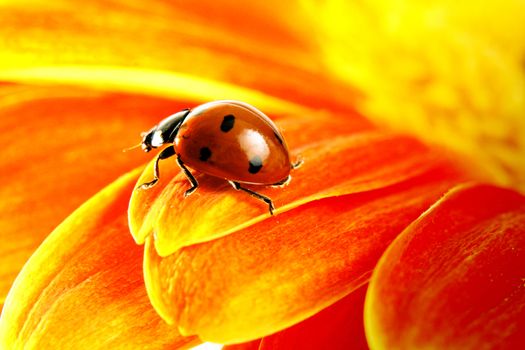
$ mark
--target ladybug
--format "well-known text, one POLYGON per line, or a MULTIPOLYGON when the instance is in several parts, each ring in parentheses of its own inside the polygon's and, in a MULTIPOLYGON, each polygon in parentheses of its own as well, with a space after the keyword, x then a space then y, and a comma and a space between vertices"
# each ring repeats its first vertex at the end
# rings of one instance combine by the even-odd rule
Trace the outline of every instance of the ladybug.
POLYGON ((234 189, 243 191, 268 204, 271 216, 275 208, 270 198, 244 187, 240 184, 280 186, 290 181, 290 171, 300 165, 302 161, 291 163, 288 148, 282 135, 271 119, 254 107, 241 101, 223 100, 206 103, 191 109, 185 109, 166 118, 147 132, 142 134, 143 139, 140 145, 143 151, 148 152, 155 148, 170 144, 159 153, 155 160, 153 180, 140 185, 138 189, 149 189, 159 181, 159 161, 175 156, 177 163, 192 186, 185 192, 184 197, 191 195, 198 187, 198 183, 188 167, 202 173, 226 179, 234 189))

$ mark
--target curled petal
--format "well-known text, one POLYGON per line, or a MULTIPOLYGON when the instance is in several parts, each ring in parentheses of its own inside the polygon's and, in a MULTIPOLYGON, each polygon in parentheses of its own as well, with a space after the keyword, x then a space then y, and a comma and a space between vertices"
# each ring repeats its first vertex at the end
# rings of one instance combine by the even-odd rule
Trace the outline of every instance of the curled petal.
POLYGON ((260 221, 219 239, 183 248, 164 258, 158 255, 153 243, 153 236, 147 237, 145 253, 145 280, 152 304, 165 320, 178 326, 182 334, 196 334, 204 340, 220 343, 237 343, 262 337, 297 323, 340 299, 367 281, 373 268, 389 242, 454 183, 458 181, 459 176, 449 169, 433 170, 403 182, 363 193, 344 195, 312 201, 280 214, 260 221))
POLYGON ((98 194, 76 211, 51 234, 30 259, 18 277, 7 298, 0 321, 0 344, 2 349, 50 349, 83 348, 96 349, 163 348, 167 346, 180 346, 196 340, 180 336, 176 330, 167 326, 150 305, 143 283, 142 268, 142 249, 135 245, 128 232, 126 216, 127 202, 137 175, 136 171, 121 178, 98 194))
POLYGON ((401 234, 381 259, 374 273, 367 296, 365 316, 367 334, 371 347, 375 349, 450 348, 472 349, 489 348, 514 349, 521 348, 525 342, 525 197, 512 191, 484 185, 461 186, 449 193, 401 234))
MULTIPOLYGON (((351 193, 365 192, 398 183, 433 169, 447 169, 451 175, 459 173, 457 167, 443 166, 447 162, 440 152, 425 146, 412 138, 378 131, 369 131, 347 135, 347 129, 342 122, 321 123, 329 132, 319 133, 316 128, 297 121, 295 128, 290 122, 286 135, 293 150, 292 155, 304 158, 304 165, 292 172, 292 181, 283 188, 255 186, 251 188, 273 199, 279 214, 313 200, 351 193)), ((201 187, 191 196, 184 199, 183 194, 189 183, 175 163, 163 161, 161 169, 162 182, 150 189, 134 192, 130 205, 130 228, 137 242, 142 243, 152 233, 155 237, 155 247, 161 256, 166 256, 183 247, 217 238, 261 221, 268 217, 268 207, 239 191, 234 191, 226 181, 203 175, 198 177, 201 187)), ((151 162, 138 181, 143 184, 151 179, 153 171, 151 162)))

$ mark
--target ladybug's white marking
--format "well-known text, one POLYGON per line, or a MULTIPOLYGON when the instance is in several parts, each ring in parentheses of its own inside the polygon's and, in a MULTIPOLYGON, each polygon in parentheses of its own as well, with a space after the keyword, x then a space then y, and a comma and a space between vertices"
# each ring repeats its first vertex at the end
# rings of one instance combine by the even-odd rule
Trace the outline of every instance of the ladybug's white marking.
POLYGON ((251 129, 246 129, 241 132, 238 137, 240 145, 245 154, 247 154, 249 160, 255 157, 259 157, 261 159, 261 163, 265 163, 270 154, 270 150, 266 141, 263 135, 255 130, 251 129))
POLYGON ((162 134, 162 130, 158 130, 156 131, 155 131, 152 138, 151 145, 154 147, 159 147, 163 145, 164 144, 164 140, 162 134))

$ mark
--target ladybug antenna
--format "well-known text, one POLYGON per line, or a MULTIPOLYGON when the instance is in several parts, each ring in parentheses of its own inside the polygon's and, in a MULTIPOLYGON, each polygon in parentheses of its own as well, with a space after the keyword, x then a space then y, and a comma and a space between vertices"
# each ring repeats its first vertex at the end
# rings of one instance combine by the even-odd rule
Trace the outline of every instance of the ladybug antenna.
POLYGON ((121 151, 126 152, 127 152, 134 149, 141 147, 142 143, 140 143, 138 144, 128 148, 126 148, 121 151))

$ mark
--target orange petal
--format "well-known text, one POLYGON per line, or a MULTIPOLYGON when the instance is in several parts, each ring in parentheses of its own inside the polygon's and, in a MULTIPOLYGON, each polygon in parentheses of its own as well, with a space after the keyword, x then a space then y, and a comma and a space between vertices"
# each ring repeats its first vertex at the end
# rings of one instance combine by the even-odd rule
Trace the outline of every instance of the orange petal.
POLYGON ((104 349, 155 348, 184 345, 196 339, 181 337, 175 329, 167 326, 151 307, 143 284, 142 267, 142 249, 135 245, 128 232, 126 216, 127 203, 138 173, 136 171, 121 178, 88 201, 60 225, 46 240, 30 259, 18 277, 6 301, 0 322, 0 343, 3 349, 23 348, 28 349, 56 349, 75 348, 104 349))
MULTIPOLYGON (((18 81, 15 73, 24 73, 18 69, 38 67, 42 71, 59 67, 54 78, 48 73, 48 81, 74 80, 85 85, 86 73, 96 73, 93 68, 121 67, 126 69, 132 81, 135 73, 179 72, 187 76, 197 76, 205 79, 225 82, 258 90, 274 96, 286 96, 289 100, 316 107, 335 106, 352 110, 352 98, 359 97, 353 89, 333 78, 326 77, 317 44, 313 43, 311 27, 307 25, 309 19, 297 2, 265 2, 211 1, 196 3, 155 1, 127 3, 96 0, 83 5, 80 12, 77 5, 67 1, 55 1, 52 5, 42 0, 34 0, 29 7, 14 1, 4 3, 0 12, 0 37, 9 38, 0 52, 0 79, 18 81), (59 74, 63 67, 79 74, 59 74)), ((33 82, 39 81, 39 75, 21 77, 33 82)), ((121 83, 120 76, 110 76, 113 83, 121 83)))
MULTIPOLYGON (((351 292, 367 281, 374 266, 384 250, 397 234, 455 183, 458 179, 449 168, 443 167, 394 185, 362 193, 339 196, 313 201, 259 222, 222 238, 184 248, 165 258, 158 256, 151 236, 146 240, 145 261, 145 280, 152 304, 165 320, 178 326, 183 335, 197 334, 203 340, 220 343, 237 343, 254 339, 276 332, 307 318, 351 292)), ((202 215, 200 210, 192 215, 202 215)))
MULTIPOLYGON (((350 135, 343 123, 335 121, 324 123, 322 119, 317 120, 325 131, 319 133, 317 127, 297 117, 281 121, 287 125, 286 134, 294 156, 304 157, 304 164, 292 173, 292 182, 283 188, 253 186, 253 189, 273 199, 279 213, 296 207, 310 201, 342 194, 363 192, 395 184, 430 170, 440 168, 447 162, 442 152, 427 147, 412 138, 378 131, 371 131, 350 135)), ((164 180, 152 189, 133 192, 130 207, 130 228, 137 242, 142 244, 148 235, 155 234, 155 247, 161 256, 167 256, 182 247, 220 237, 265 219, 269 215, 267 206, 244 193, 233 190, 226 181, 205 176, 198 176, 200 186, 196 193, 185 199, 183 194, 189 183, 174 162, 163 162, 160 175, 164 180)), ((139 180, 140 184, 149 181, 152 177, 153 171, 151 162, 139 180)), ((454 167, 449 167, 447 171, 459 173, 454 167)))
POLYGON ((2 303, 12 282, 26 260, 49 233, 70 213, 87 199, 120 175, 146 161, 149 157, 139 151, 123 153, 122 149, 138 143, 140 132, 149 128, 161 118, 186 105, 176 102, 142 96, 103 93, 90 90, 67 87, 46 88, 4 84, 0 86, 0 128, 3 140, 2 153, 0 160, 0 195, 3 199, 0 203, 0 276, 0 303, 2 303))
POLYGON ((524 284, 525 268, 525 198, 513 191, 482 185, 461 186, 449 193, 401 234, 381 259, 374 273, 367 297, 365 312, 367 336, 373 349, 448 348, 475 349, 486 348, 519 349, 525 344, 525 288, 524 284))

